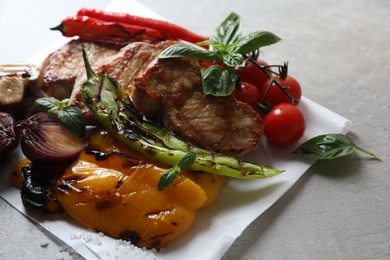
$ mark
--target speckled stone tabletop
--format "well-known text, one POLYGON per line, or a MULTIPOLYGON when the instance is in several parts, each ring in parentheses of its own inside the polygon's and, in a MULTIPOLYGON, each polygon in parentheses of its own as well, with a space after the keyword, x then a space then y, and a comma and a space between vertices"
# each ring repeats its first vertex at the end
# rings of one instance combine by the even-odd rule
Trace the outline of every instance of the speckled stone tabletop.
MULTIPOLYGON (((266 51, 263 56, 269 63, 279 63, 289 60, 290 73, 300 80, 305 96, 352 121, 352 128, 348 136, 361 146, 373 152, 382 158, 382 163, 359 153, 335 160, 316 162, 287 193, 248 227, 227 252, 224 259, 390 259, 390 166, 390 102, 389 83, 390 63, 390 1, 384 0, 365 1, 361 0, 273 0, 215 1, 201 0, 186 2, 178 0, 141 0, 144 5, 168 20, 207 36, 231 11, 241 14, 244 32, 268 30, 280 36, 284 40, 266 51)), ((64 17, 73 14, 81 7, 103 8, 109 1, 77 0, 33 0, 1 0, 0 5, 0 63, 20 62, 32 57, 58 37, 46 28, 64 17)), ((0 198, 0 259, 57 259, 65 244, 25 217, 0 198)), ((73 254, 73 258, 78 258, 77 254, 73 254)))

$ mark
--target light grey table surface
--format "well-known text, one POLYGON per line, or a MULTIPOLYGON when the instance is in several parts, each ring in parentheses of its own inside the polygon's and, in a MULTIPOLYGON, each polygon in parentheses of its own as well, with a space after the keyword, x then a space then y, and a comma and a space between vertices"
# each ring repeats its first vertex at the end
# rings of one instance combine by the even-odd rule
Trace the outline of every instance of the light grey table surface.
MULTIPOLYGON (((382 158, 382 162, 373 160, 362 154, 356 153, 345 158, 315 163, 291 189, 268 210, 254 221, 235 242, 222 259, 390 259, 390 115, 390 1, 384 0, 289 0, 214 1, 202 0, 188 2, 177 0, 142 0, 143 4, 168 20, 207 36, 232 10, 241 15, 244 32, 248 33, 257 30, 269 30, 280 36, 283 41, 265 51, 263 56, 269 63, 279 63, 288 60, 290 65, 290 73, 300 81, 305 96, 351 120, 353 124, 349 136, 361 146, 375 153, 382 158)), ((66 16, 74 14, 80 7, 103 7, 109 2, 88 0, 33 0, 0 0, 0 63, 9 63, 23 61, 33 56, 51 42, 58 38, 58 34, 47 30, 66 16)), ((0 198, 0 259, 55 259, 63 243, 27 219, 0 198)))

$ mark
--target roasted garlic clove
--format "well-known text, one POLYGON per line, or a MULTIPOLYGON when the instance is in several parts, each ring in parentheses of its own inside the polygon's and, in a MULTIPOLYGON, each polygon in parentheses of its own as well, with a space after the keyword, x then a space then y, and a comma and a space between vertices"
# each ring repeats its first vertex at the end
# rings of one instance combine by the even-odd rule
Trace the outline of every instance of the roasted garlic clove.
POLYGON ((35 92, 36 88, 33 83, 38 80, 40 73, 40 69, 35 65, 25 63, 27 64, 0 64, 0 106, 7 106, 11 105, 16 104, 22 101, 26 93, 30 94, 31 92, 35 92), (28 89, 31 87, 33 89, 28 89))

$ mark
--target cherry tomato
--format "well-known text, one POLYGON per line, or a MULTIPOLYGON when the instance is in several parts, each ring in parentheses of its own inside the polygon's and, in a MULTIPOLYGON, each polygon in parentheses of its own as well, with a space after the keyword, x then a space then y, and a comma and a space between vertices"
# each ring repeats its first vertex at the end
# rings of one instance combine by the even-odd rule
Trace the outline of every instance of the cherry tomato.
MULTIPOLYGON (((248 61, 245 66, 240 73, 240 79, 241 81, 250 83, 257 87, 261 89, 264 84, 268 79, 268 78, 262 70, 252 63, 252 62, 248 61)), ((257 63, 263 66, 267 66, 270 65, 266 62, 262 60, 258 59, 257 63)), ((267 69, 271 74, 271 69, 267 67, 267 69)))
MULTIPOLYGON (((283 78, 277 75, 273 78, 279 82, 281 86, 286 87, 286 91, 298 102, 293 104, 296 105, 298 104, 300 100, 302 95, 302 91, 301 87, 299 83, 296 79, 289 75, 283 78)), ((280 87, 273 83, 266 95, 265 100, 264 98, 264 103, 273 106, 283 103, 292 103, 291 99, 280 89, 280 87)), ((269 85, 270 80, 267 80, 264 84, 261 90, 261 95, 263 95, 269 85)))
POLYGON ((265 125, 264 134, 268 141, 273 144, 279 146, 287 146, 291 145, 295 143, 303 136, 305 128, 305 121, 303 113, 295 106, 290 103, 281 103, 273 108, 265 117, 264 122, 265 125))
POLYGON ((256 111, 258 111, 258 109, 256 103, 260 101, 261 95, 260 90, 255 86, 249 83, 241 81, 241 88, 235 88, 233 92, 233 96, 238 100, 244 102, 248 104, 256 111))
POLYGON ((220 65, 221 67, 225 67, 224 66, 223 62, 219 61, 210 62, 208 61, 199 61, 200 66, 206 68, 207 68, 213 65, 220 65))

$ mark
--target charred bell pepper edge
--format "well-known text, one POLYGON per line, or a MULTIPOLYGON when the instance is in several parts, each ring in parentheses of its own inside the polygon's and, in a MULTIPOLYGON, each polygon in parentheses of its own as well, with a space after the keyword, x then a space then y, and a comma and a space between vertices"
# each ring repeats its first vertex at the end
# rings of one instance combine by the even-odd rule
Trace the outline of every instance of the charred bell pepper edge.
POLYGON ((85 8, 81 8, 77 13, 77 15, 81 15, 96 18, 104 21, 108 21, 141 26, 155 29, 171 37, 184 40, 193 43, 204 41, 208 39, 208 38, 197 34, 175 24, 161 20, 151 18, 147 18, 126 13, 121 13, 109 12, 100 10, 85 8))
POLYGON ((120 87, 110 78, 104 74, 98 75, 93 72, 87 58, 85 49, 83 47, 83 56, 88 78, 86 82, 82 85, 81 92, 83 100, 92 113, 103 126, 119 140, 136 151, 150 158, 168 165, 174 165, 187 151, 193 151, 197 154, 197 158, 190 170, 200 171, 232 177, 246 179, 271 177, 278 174, 282 171, 269 167, 241 161, 236 158, 212 152, 187 144, 183 141, 165 131, 158 126, 151 123, 137 121, 140 116, 127 108, 133 104, 128 97, 120 87), (168 138, 174 140, 168 148, 162 140, 166 140, 168 138), (175 143, 177 143, 181 150, 175 149, 175 143), (152 132, 148 132, 153 129, 160 129, 160 131, 152 132), (126 124, 130 124, 132 129, 126 128, 126 124))

